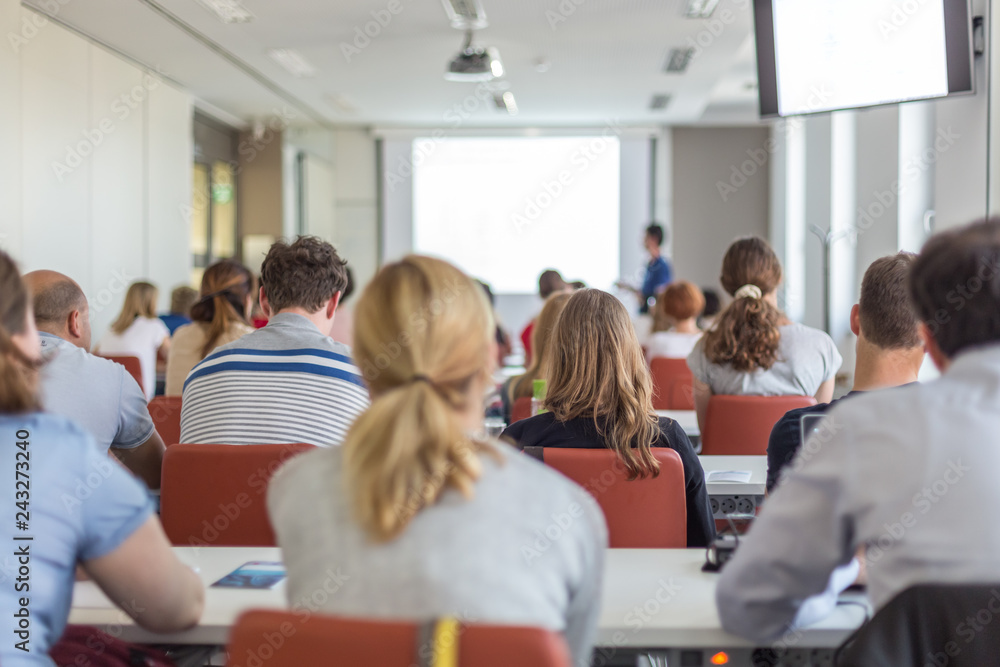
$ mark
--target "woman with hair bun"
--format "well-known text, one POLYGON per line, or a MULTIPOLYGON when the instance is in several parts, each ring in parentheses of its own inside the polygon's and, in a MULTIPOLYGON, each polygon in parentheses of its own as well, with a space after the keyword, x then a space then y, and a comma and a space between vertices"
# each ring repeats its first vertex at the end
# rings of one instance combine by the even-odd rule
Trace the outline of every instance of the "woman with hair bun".
POLYGON ((181 396, 185 379, 194 366, 219 346, 230 343, 253 331, 248 319, 250 314, 256 287, 254 276, 239 262, 227 259, 215 263, 208 267, 203 274, 199 299, 191 308, 192 323, 179 328, 174 334, 171 353, 167 363, 165 396, 181 396))
POLYGON ((355 308, 354 356, 371 393, 371 407, 356 418, 341 446, 316 450, 292 459, 269 483, 268 508, 288 573, 287 595, 293 605, 328 585, 331 565, 350 574, 316 611, 348 616, 419 621, 448 615, 475 622, 535 626, 563 632, 576 665, 589 663, 599 612, 606 528, 600 509, 586 491, 551 469, 504 444, 482 437, 485 400, 496 358, 495 325, 483 289, 452 265, 435 258, 410 256, 382 268, 362 294, 355 308), (575 518, 560 524, 560 536, 539 550, 537 538, 571 507, 575 518))
POLYGON ((782 267, 770 244, 758 237, 745 237, 731 244, 723 260, 720 283, 734 299, 718 317, 713 328, 704 334, 687 360, 694 377, 694 395, 699 424, 704 428, 703 422, 710 397, 714 394, 776 396, 795 395, 814 396, 820 404, 832 400, 835 376, 843 360, 830 336, 824 332, 790 321, 778 307, 776 291, 782 280, 782 267))

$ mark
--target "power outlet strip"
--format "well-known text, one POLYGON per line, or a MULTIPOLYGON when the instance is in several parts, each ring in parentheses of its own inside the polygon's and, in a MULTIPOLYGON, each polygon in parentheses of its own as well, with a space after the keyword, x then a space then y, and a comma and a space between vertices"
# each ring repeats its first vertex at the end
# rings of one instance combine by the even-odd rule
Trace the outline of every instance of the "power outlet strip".
POLYGON ((734 519, 752 519, 756 514, 757 509, 763 502, 765 496, 759 495, 714 495, 709 497, 714 519, 724 519, 728 517, 734 519))

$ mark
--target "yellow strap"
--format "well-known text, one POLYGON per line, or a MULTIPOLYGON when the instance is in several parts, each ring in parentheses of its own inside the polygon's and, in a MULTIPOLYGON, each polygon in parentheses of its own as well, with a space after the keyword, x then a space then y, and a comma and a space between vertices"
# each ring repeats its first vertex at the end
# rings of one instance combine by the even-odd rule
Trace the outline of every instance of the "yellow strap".
POLYGON ((445 617, 438 620, 434 628, 433 637, 433 667, 458 667, 458 645, 460 629, 458 619, 451 617, 445 617))

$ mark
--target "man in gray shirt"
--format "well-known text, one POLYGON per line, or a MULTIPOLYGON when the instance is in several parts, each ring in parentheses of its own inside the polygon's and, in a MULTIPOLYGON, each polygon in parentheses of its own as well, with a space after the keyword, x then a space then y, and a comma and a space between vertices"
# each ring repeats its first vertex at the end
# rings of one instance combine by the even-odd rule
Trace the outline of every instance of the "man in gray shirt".
POLYGON ((758 641, 771 640, 789 629, 804 600, 826 588, 832 570, 850 561, 859 547, 865 547, 869 598, 877 609, 914 584, 967 584, 1000 580, 1000 541, 986 520, 990 508, 1000 505, 1000 486, 996 482, 1000 453, 995 441, 1000 430, 1000 218, 940 233, 929 241, 911 269, 907 289, 919 316, 922 340, 943 377, 933 382, 862 395, 838 404, 828 415, 823 442, 816 436, 805 443, 789 476, 780 484, 720 578, 715 600, 725 630, 758 641))
POLYGON ((52 271, 35 271, 25 275, 24 280, 33 296, 34 315, 41 340, 44 365, 41 371, 41 390, 43 406, 47 411, 70 418, 91 434, 102 448, 110 450, 124 466, 145 482, 150 489, 159 489, 164 443, 156 431, 142 390, 122 365, 89 353, 91 338, 88 302, 79 285, 65 275, 52 271))

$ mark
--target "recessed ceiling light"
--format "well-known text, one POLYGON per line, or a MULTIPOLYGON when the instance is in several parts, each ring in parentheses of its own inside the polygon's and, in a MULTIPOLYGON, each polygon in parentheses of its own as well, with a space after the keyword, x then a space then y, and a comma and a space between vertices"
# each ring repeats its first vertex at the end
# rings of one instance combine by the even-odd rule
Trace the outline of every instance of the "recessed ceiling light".
POLYGON ((684 16, 688 18, 703 19, 710 17, 718 4, 719 0, 688 0, 684 12, 684 16))
POLYGON ((654 94, 651 99, 649 108, 653 111, 659 111, 665 109, 669 103, 671 96, 670 94, 664 94, 654 94))
POLYGON ((675 48, 670 50, 664 70, 669 73, 683 73, 687 68, 694 55, 694 48, 675 48))
POLYGON ((197 0, 197 2, 205 8, 211 11, 224 23, 246 23, 252 21, 255 17, 249 10, 245 8, 239 0, 197 0))
POLYGON ((310 77, 314 76, 318 73, 317 69, 300 54, 292 49, 271 49, 267 53, 272 59, 283 67, 294 76, 298 78, 310 77))

